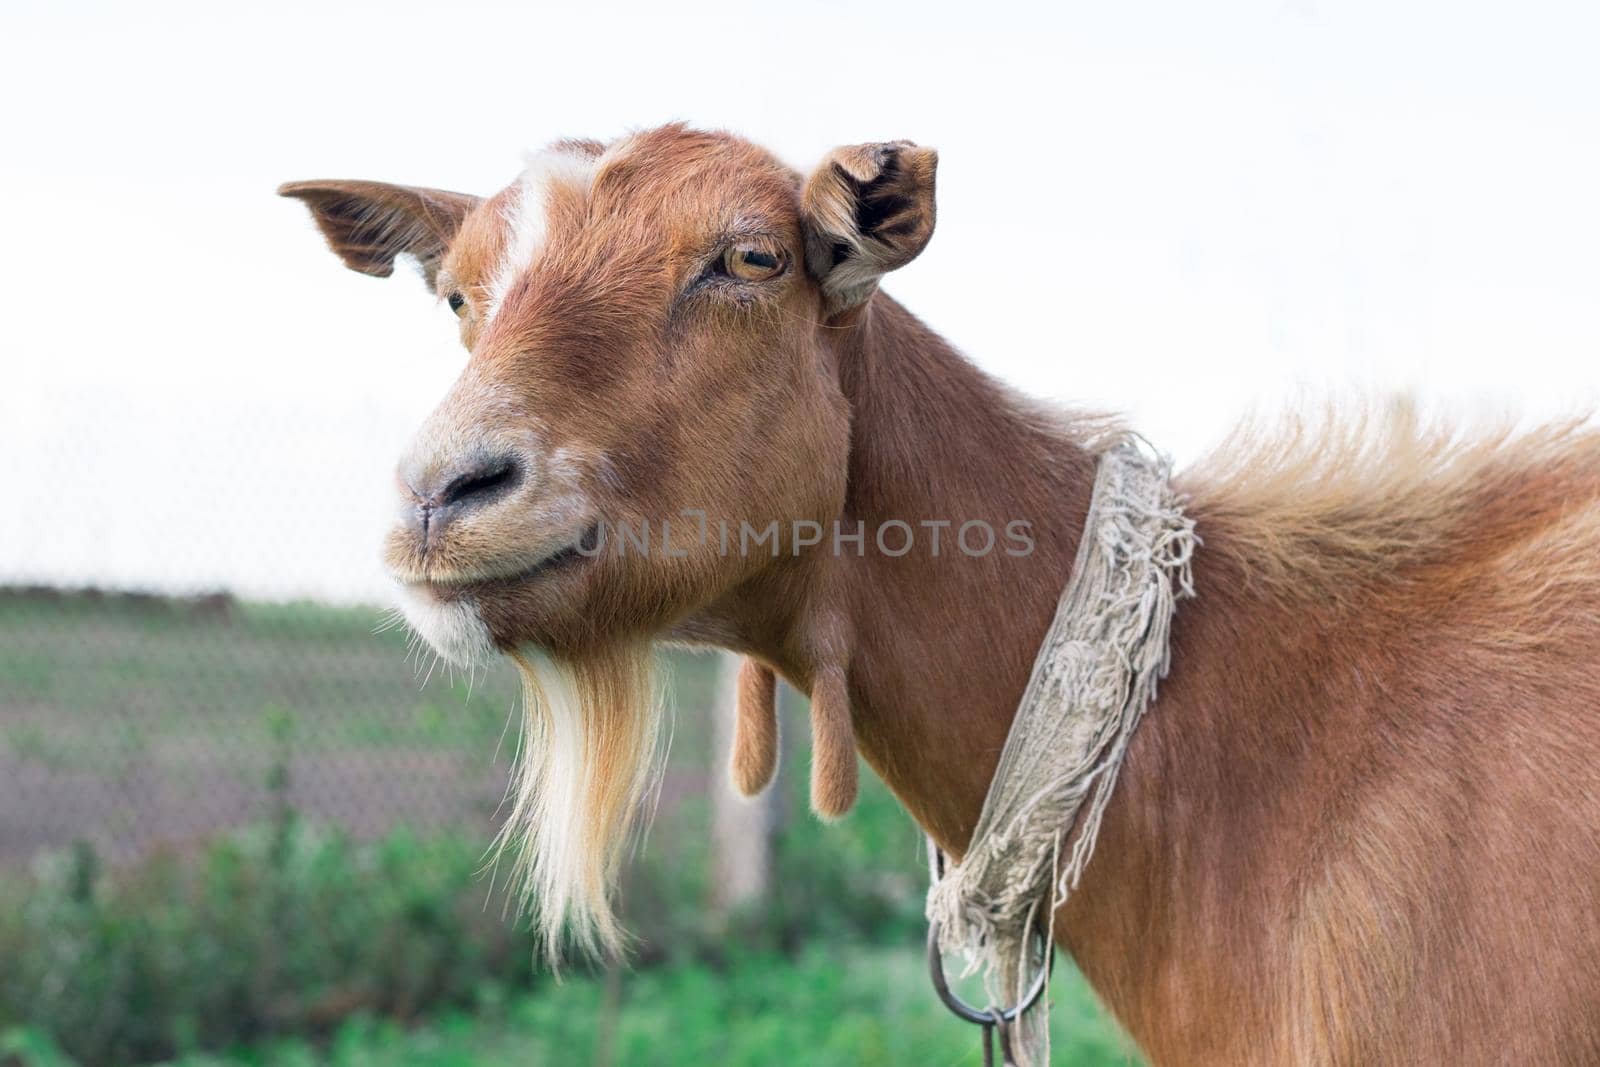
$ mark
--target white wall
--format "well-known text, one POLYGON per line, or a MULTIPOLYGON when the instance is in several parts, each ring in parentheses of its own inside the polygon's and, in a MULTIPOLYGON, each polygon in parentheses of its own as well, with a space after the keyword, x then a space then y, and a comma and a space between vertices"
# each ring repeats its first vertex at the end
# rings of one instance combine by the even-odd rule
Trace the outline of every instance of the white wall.
POLYGON ((383 598, 375 546, 387 516, 389 471, 404 437, 461 366, 452 319, 408 276, 381 282, 342 271, 297 205, 271 196, 280 179, 371 177, 487 192, 512 178, 523 150, 563 135, 608 136, 675 117, 741 131, 804 165, 838 142, 907 137, 941 148, 940 229, 927 253, 886 286, 993 371, 1032 392, 1126 411, 1159 445, 1190 458, 1248 408, 1324 387, 1391 387, 1544 413, 1591 402, 1600 378, 1600 7, 1581 2, 1105 3, 1030 6, 686 5, 279 4, 249 13, 225 4, 9 4, 0 19, 0 180, 10 254, 0 258, 0 467, 11 508, 0 508, 0 579, 233 588, 249 595, 383 598))

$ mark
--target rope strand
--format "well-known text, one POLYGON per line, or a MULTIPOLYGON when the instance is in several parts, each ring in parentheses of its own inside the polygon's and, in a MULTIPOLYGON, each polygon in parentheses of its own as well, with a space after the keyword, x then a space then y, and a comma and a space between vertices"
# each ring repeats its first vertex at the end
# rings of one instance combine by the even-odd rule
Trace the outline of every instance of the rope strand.
MULTIPOLYGON (((1191 561, 1198 538, 1169 482, 1170 463, 1140 447, 1140 439, 1128 435, 1115 441, 1100 457, 1085 530, 1070 579, 1040 648, 964 860, 942 874, 931 867, 926 913, 937 928, 940 950, 964 956, 964 976, 981 971, 994 1004, 1017 1003, 1038 965, 1031 933, 1042 907, 1049 907, 1046 925, 1077 885, 1092 855, 1103 817, 1134 731, 1170 666, 1169 626, 1178 601, 1194 596, 1191 561), (1068 847, 1065 839, 1081 812, 1081 826, 1068 847)), ((1011 1049, 1020 1065, 1035 1067, 1049 1063, 1047 996, 1015 1022, 1011 1049)))

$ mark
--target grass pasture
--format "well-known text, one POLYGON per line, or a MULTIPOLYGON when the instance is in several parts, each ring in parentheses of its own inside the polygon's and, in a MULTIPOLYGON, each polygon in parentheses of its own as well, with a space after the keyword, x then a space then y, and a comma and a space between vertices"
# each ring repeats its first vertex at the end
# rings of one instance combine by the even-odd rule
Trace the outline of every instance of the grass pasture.
MULTIPOLYGON (((803 708, 787 708, 786 733, 799 747, 785 754, 770 894, 753 913, 709 923, 709 790, 722 772, 711 755, 709 708, 715 660, 673 653, 674 744, 656 825, 624 876, 622 912, 640 939, 630 968, 605 974, 577 968, 559 981, 532 964, 532 937, 509 919, 482 865, 514 740, 505 731, 517 694, 509 670, 469 679, 414 668, 405 637, 372 611, 33 592, 0 594, 0 1063, 10 1067, 122 1064, 474 1067, 506 1063, 977 1064, 976 1033, 938 1006, 922 972, 920 899, 925 877, 916 829, 869 773, 856 811, 825 828, 806 812, 803 708)), ((1125 1045, 1070 966, 1060 966, 1054 983, 1056 1063, 1131 1063, 1125 1045)))

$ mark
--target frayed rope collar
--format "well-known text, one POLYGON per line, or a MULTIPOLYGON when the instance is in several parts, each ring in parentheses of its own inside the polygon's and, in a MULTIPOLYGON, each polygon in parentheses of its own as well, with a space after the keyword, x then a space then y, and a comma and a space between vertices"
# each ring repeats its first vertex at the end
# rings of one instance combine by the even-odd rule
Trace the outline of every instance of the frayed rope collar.
POLYGON ((1178 601, 1194 595, 1191 561, 1198 537, 1170 483, 1170 462, 1127 434, 1103 450, 1073 571, 1042 643, 987 794, 973 837, 961 863, 948 866, 930 840, 930 885, 926 907, 930 928, 930 955, 940 993, 958 1014, 985 1016, 985 1057, 989 1056, 988 1030, 998 1028, 1006 1061, 1036 1067, 1049 1063, 1047 997, 1036 996, 1049 965, 1053 914, 1075 888, 1093 853, 1100 824, 1135 729, 1170 666, 1169 627, 1178 601), (998 1007, 979 1012, 951 1000, 944 987, 939 952, 958 953, 965 958, 964 976, 982 971, 987 994, 998 1007))

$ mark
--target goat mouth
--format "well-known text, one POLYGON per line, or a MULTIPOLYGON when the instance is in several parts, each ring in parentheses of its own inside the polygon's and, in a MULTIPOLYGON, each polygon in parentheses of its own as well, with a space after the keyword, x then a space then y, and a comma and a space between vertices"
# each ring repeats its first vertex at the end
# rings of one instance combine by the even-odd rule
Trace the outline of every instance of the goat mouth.
POLYGON ((526 585, 578 569, 581 565, 599 554, 601 524, 597 521, 586 528, 577 538, 526 566, 499 574, 458 579, 446 578, 428 578, 415 584, 443 599, 453 599, 458 596, 486 590, 512 588, 526 585))
POLYGON ((594 554, 585 547, 588 537, 587 533, 585 536, 548 556, 532 566, 502 578, 490 580, 487 584, 522 585, 561 572, 573 569, 594 554))

